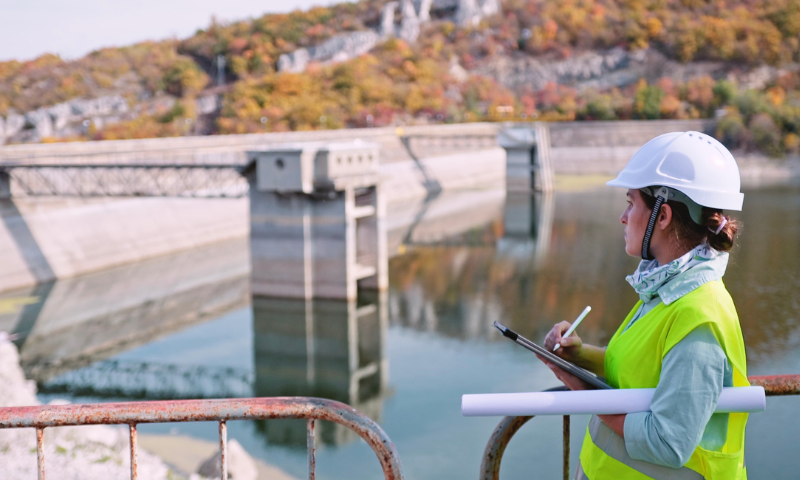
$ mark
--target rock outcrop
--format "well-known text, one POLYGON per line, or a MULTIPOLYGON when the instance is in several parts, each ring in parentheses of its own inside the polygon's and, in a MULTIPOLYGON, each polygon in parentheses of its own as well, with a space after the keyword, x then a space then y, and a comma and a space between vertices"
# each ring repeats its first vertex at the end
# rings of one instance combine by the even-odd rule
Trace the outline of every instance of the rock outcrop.
POLYGON ((480 21, 480 9, 477 2, 479 0, 458 0, 458 6, 454 20, 456 24, 463 27, 468 26, 477 26, 480 21))
POLYGON ((382 8, 380 15, 381 19, 380 23, 379 32, 382 37, 386 37, 394 34, 394 20, 395 12, 399 4, 398 0, 386 3, 382 8))
POLYGON ((296 73, 304 71, 310 61, 318 62, 324 64, 345 61, 367 52, 381 41, 392 36, 411 44, 416 41, 423 25, 431 21, 431 10, 440 11, 442 17, 452 20, 460 26, 467 27, 476 26, 483 18, 500 12, 500 0, 400 0, 387 3, 381 9, 379 26, 376 31, 371 30, 346 33, 334 36, 317 46, 297 49, 293 53, 280 55, 277 70, 296 73), (399 24, 395 24, 395 13, 400 7, 401 17, 399 24), (455 9, 455 15, 450 13, 455 9))
POLYGON ((454 78, 457 82, 462 83, 466 81, 469 77, 469 73, 461 66, 456 56, 452 56, 450 60, 450 65, 449 72, 450 76, 454 78))
POLYGON ((478 65, 471 73, 495 78, 506 87, 518 91, 525 89, 536 91, 541 89, 551 82, 583 90, 590 88, 601 90, 629 85, 643 79, 653 84, 661 78, 669 78, 678 83, 683 83, 695 78, 707 75, 713 78, 725 77, 734 81, 743 89, 762 89, 777 78, 788 67, 761 66, 751 70, 731 71, 730 65, 719 61, 681 63, 667 58, 656 49, 648 49, 629 51, 619 47, 603 51, 593 51, 579 52, 564 60, 545 60, 528 56, 498 56, 485 63, 478 65))
POLYGON ((28 112, 23 115, 11 114, 5 119, 5 128, 0 130, 0 144, 27 131, 25 140, 37 142, 49 137, 64 137, 77 133, 85 120, 89 119, 97 124, 102 122, 111 123, 118 121, 121 115, 130 111, 127 100, 118 94, 91 99, 77 99, 28 112))
POLYGON ((531 57, 514 58, 506 57, 499 57, 490 63, 479 67, 475 73, 495 77, 505 85, 515 89, 526 86, 536 91, 542 89, 548 82, 571 85, 603 79, 616 72, 632 69, 638 71, 639 66, 643 67, 646 59, 642 52, 628 52, 621 48, 614 48, 605 52, 588 52, 576 55, 567 59, 558 61, 544 61, 531 57))
POLYGON ((11 113, 6 117, 5 122, 5 131, 0 134, 0 146, 4 143, 5 139, 9 138, 17 134, 22 131, 25 125, 26 121, 24 116, 15 113, 11 113))
MULTIPOLYGON (((39 142, 43 139, 54 137, 61 138, 84 135, 88 125, 92 124, 96 128, 134 118, 141 114, 152 115, 168 111, 175 104, 175 97, 167 95, 160 95, 131 109, 126 99, 120 95, 112 95, 91 99, 81 98, 20 114, 12 112, 6 118, 0 117, 0 146, 9 141, 28 142, 39 142)), ((221 108, 218 94, 207 94, 196 99, 195 110, 198 115, 209 115, 221 108)))
MULTIPOLYGON (((114 426, 96 425, 92 426, 46 428, 45 433, 45 447, 46 469, 51 477, 68 480, 103 480, 113 478, 128 478, 130 474, 129 440, 127 428, 114 426)), ((1 429, 0 434, 0 467, 3 479, 28 479, 37 477, 36 438, 33 429, 1 429)), ((0 407, 38 405, 34 381, 26 380, 19 364, 19 357, 16 347, 8 341, 0 341, 0 407)), ((138 456, 139 478, 154 479, 178 479, 163 461, 145 451, 140 450, 138 456)))
POLYGON ((297 73, 304 71, 310 61, 315 61, 323 64, 345 61, 367 52, 375 46, 380 40, 380 35, 373 31, 357 31, 351 33, 336 35, 318 46, 298 49, 290 54, 281 55, 278 62, 278 70, 297 73))
MULTIPOLYGON (((258 470, 255 462, 240 444, 235 439, 231 439, 227 445, 228 475, 231 480, 257 480, 258 476, 258 470)), ((221 474, 220 461, 219 455, 215 452, 201 464, 198 469, 197 473, 205 477, 214 478, 219 478, 221 474)))
POLYGON ((399 27, 396 32, 396 37, 410 43, 415 42, 419 36, 421 23, 417 14, 415 7, 410 0, 402 0, 401 9, 401 17, 402 19, 399 27))
POLYGON ((28 112, 25 116, 26 125, 34 129, 39 140, 43 138, 53 137, 54 132, 53 123, 49 112, 45 109, 39 109, 34 111, 28 112))
POLYGON ((500 12, 500 5, 499 0, 458 0, 458 5, 454 19, 454 22, 461 27, 476 27, 484 17, 495 14, 500 12))
POLYGON ((200 115, 205 115, 210 114, 216 111, 221 107, 219 97, 220 96, 213 94, 209 95, 205 95, 197 98, 196 103, 196 113, 200 115))
POLYGON ((430 15, 430 11, 433 4, 433 0, 421 0, 416 4, 418 11, 418 15, 417 13, 418 18, 421 23, 426 23, 431 20, 430 15))

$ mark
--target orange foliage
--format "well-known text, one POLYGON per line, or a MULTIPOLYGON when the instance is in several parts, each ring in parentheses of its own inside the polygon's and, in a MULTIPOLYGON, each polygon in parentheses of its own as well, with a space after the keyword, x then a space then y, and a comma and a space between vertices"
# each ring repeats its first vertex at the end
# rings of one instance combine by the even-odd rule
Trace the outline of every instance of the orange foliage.
POLYGON ((188 39, 146 42, 128 47, 101 49, 73 62, 48 54, 27 62, 0 62, 0 116, 12 110, 23 112, 75 98, 119 93, 129 100, 133 111, 142 111, 140 100, 168 93, 180 100, 171 111, 127 120, 88 134, 92 138, 137 138, 191 133, 193 99, 207 88, 220 55, 225 59, 226 71, 223 104, 214 128, 219 134, 389 125, 410 122, 444 122, 540 118, 552 120, 609 120, 619 118, 691 118, 712 116, 717 108, 733 109, 723 133, 746 148, 795 151, 800 137, 800 75, 786 72, 762 92, 740 92, 735 86, 704 76, 679 84, 667 79, 619 89, 578 91, 565 85, 548 84, 540 91, 509 91, 493 79, 472 75, 450 75, 452 58, 469 72, 503 56, 541 55, 546 60, 565 58, 576 52, 620 46, 629 50, 650 47, 683 62, 702 60, 737 62, 748 68, 763 63, 778 65, 800 61, 800 4, 795 0, 661 0, 503 0, 503 13, 484 20, 480 28, 457 28, 452 22, 436 21, 424 27, 415 45, 390 38, 365 55, 337 65, 313 63, 303 73, 276 73, 278 58, 298 48, 317 45, 338 33, 376 28, 385 0, 364 0, 229 23, 214 22, 188 39))

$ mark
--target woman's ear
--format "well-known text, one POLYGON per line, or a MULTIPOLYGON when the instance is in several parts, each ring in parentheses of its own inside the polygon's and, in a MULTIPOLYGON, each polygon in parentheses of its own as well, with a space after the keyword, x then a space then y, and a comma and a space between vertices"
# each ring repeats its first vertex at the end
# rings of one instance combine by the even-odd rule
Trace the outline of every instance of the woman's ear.
POLYGON ((657 220, 657 224, 660 230, 666 230, 669 226, 671 222, 672 218, 672 211, 671 206, 665 203, 660 207, 660 211, 657 220))

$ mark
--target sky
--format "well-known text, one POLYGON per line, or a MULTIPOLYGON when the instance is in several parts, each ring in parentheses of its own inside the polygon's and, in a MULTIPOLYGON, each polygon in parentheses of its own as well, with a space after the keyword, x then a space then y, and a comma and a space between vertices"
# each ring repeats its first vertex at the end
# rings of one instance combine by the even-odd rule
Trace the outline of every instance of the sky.
POLYGON ((208 25, 212 16, 225 20, 236 20, 298 9, 306 9, 315 5, 329 5, 343 0, 55 0, 0 0, 0 61, 32 59, 44 53, 56 53, 66 59, 78 58, 97 48, 126 45, 146 40, 156 40, 173 37, 183 38, 208 25))

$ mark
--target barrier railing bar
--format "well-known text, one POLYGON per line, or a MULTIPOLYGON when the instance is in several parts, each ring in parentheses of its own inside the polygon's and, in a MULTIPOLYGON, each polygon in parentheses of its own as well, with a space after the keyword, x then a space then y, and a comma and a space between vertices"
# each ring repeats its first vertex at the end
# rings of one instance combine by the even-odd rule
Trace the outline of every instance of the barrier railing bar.
POLYGON ((764 387, 767 396, 800 395, 800 375, 772 375, 770 376, 755 376, 747 378, 752 386, 760 386, 764 387))
MULTIPOLYGON (((481 464, 480 471, 480 480, 498 480, 501 461, 504 452, 510 440, 521 427, 534 416, 509 416, 503 418, 493 432, 487 444, 481 464)), ((800 375, 773 375, 771 376, 752 376, 747 378, 752 386, 764 386, 766 396, 800 395, 800 375)), ((568 416, 564 416, 563 434, 564 438, 564 478, 569 479, 569 421, 568 416)))
MULTIPOLYGON (((365 440, 378 458, 386 480, 403 480, 402 470, 395 447, 381 427, 364 415, 346 404, 328 399, 301 397, 276 397, 268 398, 197 400, 157 401, 99 404, 54 405, 0 408, 0 428, 37 428, 37 459, 39 467, 39 479, 44 480, 43 431, 45 427, 108 424, 128 424, 131 430, 131 477, 136 479, 136 429, 138 424, 201 421, 214 421, 220 423, 221 468, 224 480, 227 472, 226 450, 227 436, 226 421, 236 420, 306 419, 310 428, 309 440, 313 440, 314 420, 325 420, 345 426, 365 440)), ((308 457, 315 463, 313 448, 308 457)))
POLYGON ((44 427, 40 427, 36 428, 37 448, 37 456, 38 478, 40 480, 45 480, 45 461, 43 444, 44 440, 44 427))
POLYGON ((570 453, 570 415, 564 415, 563 418, 563 480, 569 480, 570 469, 569 467, 570 461, 569 457, 570 453))
POLYGON ((227 425, 225 420, 219 422, 220 451, 220 460, 221 480, 227 480, 228 476, 227 442, 227 425))
POLYGON ((315 419, 307 419, 307 443, 308 465, 308 470, 309 480, 315 480, 315 419))
POLYGON ((133 423, 129 425, 130 433, 130 458, 131 480, 138 480, 138 440, 137 425, 133 423))
POLYGON ((481 465, 481 479, 486 479, 497 480, 499 476, 500 461, 507 446, 509 441, 520 428, 531 419, 535 417, 532 416, 520 416, 516 417, 505 417, 494 430, 486 447, 481 465))

